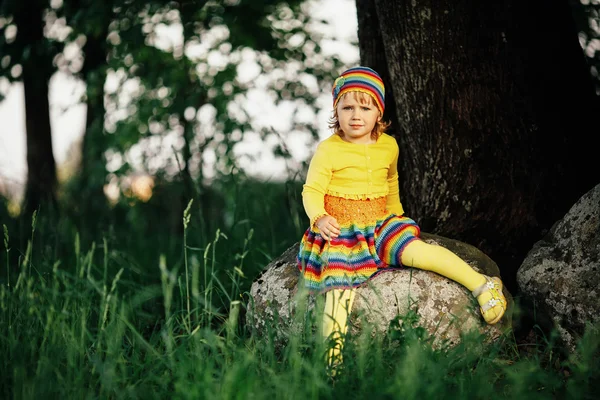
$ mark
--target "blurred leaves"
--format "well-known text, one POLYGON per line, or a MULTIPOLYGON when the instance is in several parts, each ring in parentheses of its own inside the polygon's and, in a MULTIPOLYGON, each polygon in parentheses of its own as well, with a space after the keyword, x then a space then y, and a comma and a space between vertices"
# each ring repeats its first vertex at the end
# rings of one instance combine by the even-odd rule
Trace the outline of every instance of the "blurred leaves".
MULTIPOLYGON (((147 2, 125 1, 117 4, 109 26, 107 56, 108 69, 119 76, 119 85, 115 91, 107 94, 107 111, 119 117, 108 118, 107 130, 115 137, 107 144, 115 151, 123 154, 144 139, 172 137, 165 155, 165 146, 143 146, 145 163, 158 159, 163 161, 158 168, 148 168, 151 174, 159 173, 158 169, 172 176, 178 173, 173 164, 172 149, 182 153, 182 163, 192 178, 201 182, 207 165, 203 162, 205 150, 213 152, 217 159, 217 173, 229 173, 231 167, 236 165, 233 148, 238 140, 230 139, 233 132, 261 131, 245 107, 248 91, 257 88, 268 92, 276 102, 291 99, 285 87, 288 77, 304 74, 307 66, 302 63, 309 57, 301 48, 289 49, 284 38, 304 29, 308 17, 300 1, 247 1, 161 1, 147 2), (256 79, 270 73, 278 76, 267 79, 259 86, 255 80, 239 79, 244 70, 256 69, 256 79), (203 120, 199 116, 201 109, 212 116, 203 120), (159 35, 160 30, 170 32, 170 35, 159 35), (151 153, 150 147, 163 154, 151 153), (130 86, 138 86, 131 91, 130 86)), ((321 69, 309 71, 322 82, 335 73, 340 64, 335 58, 321 69)), ((298 101, 315 109, 314 101, 323 88, 318 87, 299 91, 298 101)), ((302 124, 304 129, 316 139, 316 127, 311 124, 302 124)), ((87 27, 80 31, 85 35, 87 27)))
POLYGON ((600 1, 596 0, 578 0, 579 4, 573 8, 575 9, 574 15, 580 32, 579 37, 581 46, 590 66, 590 72, 596 83, 596 94, 600 96, 600 1))
MULTIPOLYGON (((101 151, 84 152, 88 165, 107 164, 99 176, 83 176, 82 185, 102 185, 112 176, 121 177, 134 171, 175 180, 183 174, 198 187, 205 186, 207 177, 214 178, 241 170, 234 149, 250 132, 279 158, 290 158, 290 152, 275 151, 275 146, 288 135, 302 132, 314 141, 318 139, 316 98, 329 90, 329 83, 343 66, 338 57, 321 54, 322 34, 311 28, 310 3, 299 0, 215 0, 211 1, 123 0, 51 0, 46 13, 46 41, 41 44, 52 57, 55 70, 75 75, 86 83, 86 94, 80 101, 97 108, 93 121, 87 122, 86 145, 101 151), (271 110, 285 103, 311 111, 314 118, 299 118, 296 112, 291 113, 288 128, 280 128, 274 145, 270 126, 265 126, 264 110, 272 103, 271 110), (103 96, 105 104, 97 104, 98 97, 103 96)), ((12 9, 25 3, 8 0, 3 2, 0 14, 0 75, 14 82, 11 71, 30 50, 18 46, 18 41, 10 42, 5 32, 12 24, 12 9)))

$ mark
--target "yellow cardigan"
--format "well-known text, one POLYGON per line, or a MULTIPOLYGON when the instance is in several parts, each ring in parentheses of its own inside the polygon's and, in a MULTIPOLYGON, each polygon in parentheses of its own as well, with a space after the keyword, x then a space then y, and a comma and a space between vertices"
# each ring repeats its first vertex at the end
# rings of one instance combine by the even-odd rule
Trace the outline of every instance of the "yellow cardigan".
POLYGON ((317 219, 324 215, 328 215, 324 207, 324 195, 329 195, 351 199, 371 199, 387 196, 387 210, 399 216, 404 214, 403 208, 400 201, 397 165, 399 150, 396 140, 387 134, 382 134, 374 144, 358 144, 346 142, 339 135, 333 134, 319 144, 309 166, 306 182, 303 187, 303 204, 312 226, 317 219))

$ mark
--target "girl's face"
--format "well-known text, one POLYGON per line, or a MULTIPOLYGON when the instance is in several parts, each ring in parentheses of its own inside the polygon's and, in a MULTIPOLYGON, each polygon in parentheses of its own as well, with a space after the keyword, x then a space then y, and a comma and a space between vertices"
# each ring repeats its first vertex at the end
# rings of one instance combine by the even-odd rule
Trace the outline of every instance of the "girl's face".
POLYGON ((379 111, 370 95, 360 92, 348 92, 339 100, 336 109, 337 118, 343 135, 343 139, 351 143, 364 144, 368 144, 375 141, 370 137, 376 123, 381 119, 379 111))

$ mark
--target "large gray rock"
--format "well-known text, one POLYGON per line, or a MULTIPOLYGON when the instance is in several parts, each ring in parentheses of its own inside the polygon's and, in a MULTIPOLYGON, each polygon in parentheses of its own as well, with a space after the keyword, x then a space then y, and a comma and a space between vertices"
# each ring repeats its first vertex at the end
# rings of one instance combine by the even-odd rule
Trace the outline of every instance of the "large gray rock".
MULTIPOLYGON (((412 309, 419 314, 419 325, 435 336, 434 347, 445 343, 450 346, 460 343, 462 333, 473 330, 484 334, 491 340, 498 338, 504 330, 511 328, 510 311, 513 299, 505 288, 504 292, 509 302, 509 310, 501 322, 492 326, 486 324, 481 317, 477 303, 468 290, 461 285, 435 273, 411 268, 401 270, 384 272, 370 280, 368 284, 357 289, 355 301, 350 320, 350 329, 355 333, 361 332, 364 322, 375 328, 375 332, 386 332, 390 322, 399 315, 405 315, 412 309)), ((299 275, 295 259, 298 249, 297 243, 284 252, 281 257, 271 262, 253 283, 250 291, 251 297, 248 306, 247 325, 261 335, 269 332, 282 344, 295 328, 293 322, 298 315, 297 308, 303 313, 314 308, 315 296, 301 296, 298 285, 299 275)), ((492 260, 476 248, 461 242, 429 234, 423 233, 423 238, 426 242, 444 246, 460 256, 476 270, 491 276, 499 276, 499 269, 492 260)), ((302 325, 302 317, 297 320, 302 325)))
POLYGON ((576 342, 581 336, 587 322, 594 322, 600 320, 600 303, 598 299, 600 291, 600 185, 598 185, 577 202, 562 219, 555 224, 547 235, 532 248, 517 272, 517 282, 524 296, 534 303, 539 322, 557 329, 562 339, 571 351, 575 350, 576 342))

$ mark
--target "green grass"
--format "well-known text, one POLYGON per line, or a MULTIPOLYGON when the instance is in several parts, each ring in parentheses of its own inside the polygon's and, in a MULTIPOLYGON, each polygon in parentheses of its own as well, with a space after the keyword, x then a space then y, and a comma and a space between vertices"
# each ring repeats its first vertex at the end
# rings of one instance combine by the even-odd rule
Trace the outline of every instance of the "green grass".
POLYGON ((120 218, 109 222, 103 230, 80 230, 74 219, 52 220, 42 214, 32 220, 6 221, 0 267, 0 398, 155 399, 285 399, 350 398, 389 399, 490 398, 582 399, 595 397, 600 367, 598 327, 589 326, 576 354, 566 356, 550 337, 540 332, 530 344, 506 336, 491 347, 482 347, 480 337, 469 335, 457 348, 434 350, 414 313, 400 317, 391 323, 389 335, 350 337, 344 350, 344 362, 334 381, 327 375, 323 360, 325 346, 314 331, 320 316, 311 315, 283 349, 275 346, 268 336, 258 336, 244 326, 244 309, 251 281, 268 261, 300 238, 306 222, 299 211, 284 204, 298 195, 298 187, 253 186, 229 188, 236 204, 227 222, 209 221, 196 201, 185 204, 180 214, 181 232, 157 229, 162 218, 142 209, 155 207, 149 204, 114 211, 120 218))

